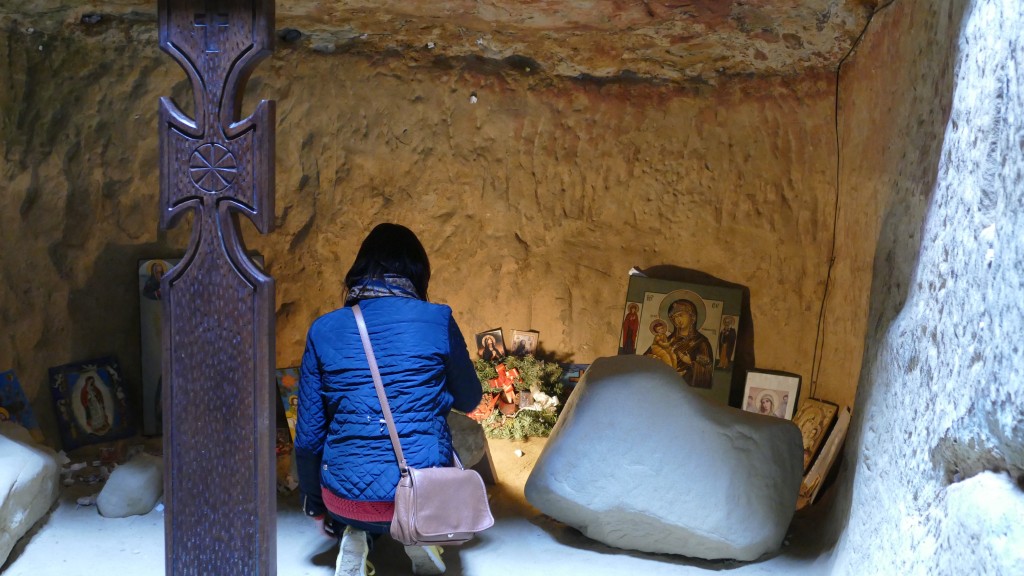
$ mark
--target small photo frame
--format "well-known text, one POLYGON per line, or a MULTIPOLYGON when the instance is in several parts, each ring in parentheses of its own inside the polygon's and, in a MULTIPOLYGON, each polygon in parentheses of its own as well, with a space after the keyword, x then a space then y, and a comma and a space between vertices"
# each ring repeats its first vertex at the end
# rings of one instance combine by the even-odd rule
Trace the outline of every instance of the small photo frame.
POLYGON ((68 451, 81 446, 124 438, 135 434, 135 429, 129 418, 129 409, 118 363, 114 356, 96 359, 54 367, 49 370, 51 391, 63 448, 68 451))
POLYGON ((497 328, 482 332, 476 334, 476 341, 478 348, 477 356, 481 359, 492 362, 498 362, 507 355, 501 328, 497 328))
POLYGON ((800 389, 801 377, 796 374, 778 371, 756 370, 748 370, 745 385, 743 411, 769 415, 790 420, 793 416, 800 389))
POLYGON ((535 354, 539 343, 539 332, 532 330, 512 330, 512 336, 511 355, 522 357, 535 354))

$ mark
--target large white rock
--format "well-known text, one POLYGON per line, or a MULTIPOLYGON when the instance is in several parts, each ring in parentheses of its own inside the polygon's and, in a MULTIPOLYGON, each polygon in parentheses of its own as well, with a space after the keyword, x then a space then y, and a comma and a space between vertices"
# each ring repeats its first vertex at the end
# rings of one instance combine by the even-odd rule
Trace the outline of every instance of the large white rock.
MULTIPOLYGON (((933 541, 941 548, 950 548, 962 542, 971 542, 972 546, 964 546, 955 557, 936 558, 937 574, 955 574, 969 567, 974 574, 1024 574, 1024 522, 1024 493, 1007 472, 984 471, 975 476, 949 486, 943 499, 935 504, 942 521, 933 541)), ((928 518, 929 523, 936 522, 928 518)))
POLYGON ((619 548, 713 559, 753 560, 780 547, 794 512, 802 471, 802 443, 799 429, 788 420, 750 413, 711 402, 689 389, 672 369, 657 360, 640 356, 620 356, 596 359, 575 388, 525 486, 526 499, 545 514, 580 530, 588 537, 619 548))
POLYGON ((125 464, 119 466, 113 471, 97 498, 96 504, 99 512, 102 516, 116 518, 147 514, 154 508, 162 493, 163 462, 161 458, 144 453, 140 453, 125 464))
POLYGON ((10 422, 0 422, 0 567, 4 564, 15 543, 25 534, 45 515, 60 494, 60 466, 57 456, 53 451, 34 442, 26 429, 10 422))

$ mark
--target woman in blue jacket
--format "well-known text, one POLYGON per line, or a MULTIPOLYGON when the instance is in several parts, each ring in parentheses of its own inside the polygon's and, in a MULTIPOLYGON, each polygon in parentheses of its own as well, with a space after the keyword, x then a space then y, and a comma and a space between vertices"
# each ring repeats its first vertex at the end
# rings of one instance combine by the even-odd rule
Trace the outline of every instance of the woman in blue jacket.
MULTIPOLYGON (((387 222, 374 228, 364 241, 345 279, 347 289, 346 306, 315 319, 309 330, 301 367, 295 450, 305 513, 321 522, 325 531, 335 535, 343 530, 336 574, 365 576, 370 538, 388 532, 393 515, 395 490, 400 473, 351 306, 360 304, 407 462, 413 468, 451 465, 452 461, 452 437, 446 419, 451 407, 468 413, 480 403, 482 390, 462 335, 448 306, 427 302, 430 264, 422 244, 408 228, 387 222)), ((443 574, 439 547, 406 547, 416 574, 443 574)))

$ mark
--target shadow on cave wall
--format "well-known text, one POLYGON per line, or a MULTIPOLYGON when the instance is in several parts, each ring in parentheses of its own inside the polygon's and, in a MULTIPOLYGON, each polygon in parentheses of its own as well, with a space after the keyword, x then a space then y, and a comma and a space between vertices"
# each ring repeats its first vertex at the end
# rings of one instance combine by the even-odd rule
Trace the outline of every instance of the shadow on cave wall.
MULTIPOLYGON (((173 247, 164 242, 138 244, 108 244, 98 255, 85 283, 71 291, 68 298, 68 310, 70 325, 71 358, 60 363, 75 362, 113 356, 118 360, 131 411, 132 423, 138 433, 143 434, 144 399, 141 336, 140 286, 139 267, 141 261, 155 259, 173 260, 182 258, 185 250, 173 247)), ((263 261, 262 255, 250 250, 249 255, 260 265, 263 261)), ((161 428, 158 420, 152 429, 155 435, 161 435, 161 428)), ((191 223, 186 221, 180 228, 190 229, 191 223)), ((152 414, 160 408, 150 406, 152 414)))
POLYGON ((140 332, 140 297, 138 268, 141 260, 160 258, 167 259, 181 257, 181 252, 162 242, 137 244, 108 244, 102 249, 93 263, 91 272, 83 284, 70 291, 68 299, 68 311, 70 326, 71 357, 66 362, 76 362, 110 356, 116 357, 120 366, 131 414, 132 424, 142 434, 143 395, 140 332))

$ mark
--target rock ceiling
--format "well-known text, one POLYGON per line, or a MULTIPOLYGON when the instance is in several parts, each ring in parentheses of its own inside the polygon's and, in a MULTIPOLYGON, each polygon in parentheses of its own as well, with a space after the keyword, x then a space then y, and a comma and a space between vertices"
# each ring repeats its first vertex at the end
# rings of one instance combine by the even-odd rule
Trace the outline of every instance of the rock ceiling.
MULTIPOLYGON (((709 81, 724 75, 793 76, 809 70, 834 69, 864 28, 879 0, 276 0, 277 27, 298 30, 289 37, 292 42, 322 52, 349 52, 387 55, 424 63, 456 58, 504 63, 530 73, 572 77, 635 78, 672 82, 709 81)), ((153 0, 111 0, 87 3, 76 0, 27 0, 21 9, 24 13, 61 14, 68 20, 87 12, 118 16, 156 13, 153 0)))
POLYGON ((704 79, 733 74, 796 75, 808 69, 834 69, 866 25, 877 0, 397 0, 298 0, 278 2, 278 25, 291 21, 306 33, 325 34, 341 49, 406 52, 412 58, 473 57, 510 61, 543 73, 565 76, 588 75, 598 77, 633 76, 671 81, 704 79))

